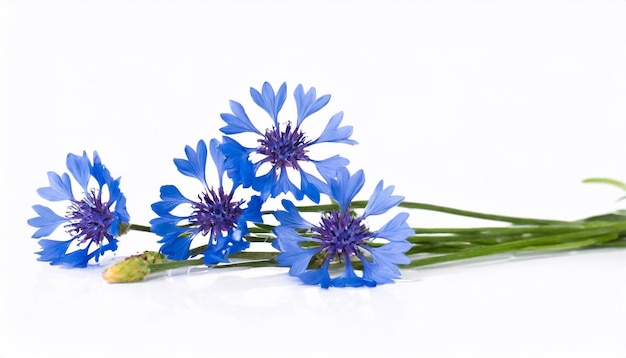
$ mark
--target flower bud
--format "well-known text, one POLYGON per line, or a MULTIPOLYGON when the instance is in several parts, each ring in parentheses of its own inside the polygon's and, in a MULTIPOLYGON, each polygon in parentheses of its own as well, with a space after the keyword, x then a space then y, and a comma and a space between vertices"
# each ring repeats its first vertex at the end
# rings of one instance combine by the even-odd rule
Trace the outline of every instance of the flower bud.
POLYGON ((111 283, 118 283, 137 282, 142 280, 150 273, 149 262, 139 255, 129 257, 110 266, 103 271, 102 276, 105 280, 111 283))

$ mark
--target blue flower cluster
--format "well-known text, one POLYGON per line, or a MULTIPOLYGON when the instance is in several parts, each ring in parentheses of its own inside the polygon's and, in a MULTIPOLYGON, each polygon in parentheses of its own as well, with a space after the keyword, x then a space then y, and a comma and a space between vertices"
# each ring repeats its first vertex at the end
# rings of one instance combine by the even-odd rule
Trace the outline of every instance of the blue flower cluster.
POLYGON ((217 169, 219 187, 215 188, 208 185, 206 179, 207 148, 204 141, 199 141, 196 150, 188 146, 185 150, 188 159, 175 159, 174 162, 179 172, 185 175, 199 180, 202 185, 202 190, 195 201, 184 197, 175 185, 165 185, 161 187, 161 201, 152 204, 152 209, 160 217, 150 220, 152 231, 161 237, 161 252, 170 259, 177 260, 187 259, 190 255, 190 246, 193 239, 200 234, 204 237, 208 236, 207 248, 203 251, 205 264, 209 265, 228 261, 227 256, 248 248, 249 244, 243 237, 248 233, 247 222, 262 222, 261 207, 262 203, 259 196, 254 196, 246 203, 244 199, 236 200, 234 196, 236 189, 242 185, 241 181, 233 180, 230 190, 225 190, 223 183, 226 158, 219 149, 219 142, 214 138, 210 143, 210 152, 217 169), (180 206, 186 206, 186 215, 182 216, 171 213, 180 206))
MULTIPOLYGON (((262 206, 270 199, 289 193, 297 200, 307 198, 318 204, 324 195, 337 204, 337 209, 322 213, 318 222, 307 221, 301 215, 295 203, 286 199, 282 200, 284 210, 271 212, 280 224, 273 229, 276 239, 271 244, 280 252, 276 261, 289 268, 289 273, 306 283, 324 287, 367 286, 388 283, 401 276, 396 265, 410 262, 405 253, 411 246, 406 239, 414 233, 407 223, 408 213, 398 213, 387 224, 375 230, 368 226, 368 217, 384 214, 398 206, 404 197, 392 195, 394 187, 379 182, 362 213, 357 215, 350 204, 366 182, 362 169, 352 174, 347 169, 349 160, 338 155, 319 159, 311 155, 316 145, 322 143, 357 144, 351 138, 352 126, 341 126, 343 112, 331 116, 321 134, 313 139, 307 135, 303 126, 304 120, 325 107, 330 102, 330 95, 317 96, 315 88, 305 91, 301 84, 293 92, 296 108, 295 121, 279 122, 279 115, 288 96, 285 82, 276 90, 268 83, 264 83, 261 90, 250 88, 250 94, 254 103, 266 112, 270 121, 263 131, 254 125, 240 102, 230 101, 230 113, 220 114, 226 125, 220 129, 223 134, 222 139, 211 139, 208 146, 202 139, 193 147, 185 146, 185 158, 173 159, 179 173, 199 181, 197 195, 192 198, 185 197, 175 185, 163 185, 160 189, 160 200, 151 206, 157 217, 150 221, 150 230, 160 237, 161 251, 171 260, 182 260, 201 254, 207 266, 229 261, 228 257, 249 247, 246 237, 249 233, 249 224, 263 224, 262 206), (217 179, 212 186, 207 180, 207 158, 209 153, 217 173, 217 179), (256 146, 245 146, 235 138, 241 135, 256 136, 256 146), (194 240, 203 243, 201 252, 190 247, 194 240)), ((106 251, 116 249, 117 236, 130 226, 124 198, 119 189, 119 179, 113 180, 95 152, 93 165, 86 156, 68 155, 67 167, 82 189, 82 199, 74 198, 68 174, 49 173, 50 187, 38 189, 44 199, 53 201, 68 200, 70 204, 64 216, 57 215, 49 208, 39 205, 33 207, 39 216, 28 221, 30 225, 39 228, 32 237, 39 238, 49 236, 62 222, 71 238, 65 241, 41 239, 41 260, 56 264, 84 267, 92 257, 96 260, 106 251), (95 179, 96 187, 89 187, 90 178, 95 179)))
POLYGON ((75 197, 70 178, 66 172, 60 175, 54 172, 47 172, 50 186, 38 189, 38 194, 43 198, 53 202, 66 201, 69 205, 64 216, 60 216, 47 206, 37 205, 32 207, 39 216, 28 220, 28 224, 39 229, 33 234, 33 238, 49 237, 62 223, 70 236, 69 240, 62 241, 46 239, 39 240, 42 251, 38 252, 40 261, 47 261, 54 265, 65 265, 73 267, 85 267, 92 258, 97 262, 106 251, 115 251, 117 247, 117 237, 121 230, 129 221, 129 215, 126 209, 126 198, 119 189, 120 179, 113 179, 109 171, 102 163, 98 154, 94 151, 92 163, 84 151, 82 155, 68 154, 66 162, 67 168, 81 188, 81 196, 75 197), (97 185, 90 187, 90 182, 97 185))
POLYGON ((290 267, 289 274, 298 277, 306 284, 318 284, 325 288, 349 286, 374 286, 378 284, 393 282, 393 278, 400 278, 400 273, 396 264, 408 264, 410 259, 404 254, 412 245, 405 239, 414 233, 407 223, 408 213, 399 213, 385 225, 376 231, 371 231, 364 222, 368 216, 383 214, 400 203, 404 198, 400 196, 392 196, 393 186, 383 188, 383 181, 379 182, 361 217, 350 212, 350 203, 365 183, 362 169, 351 176, 346 168, 339 168, 336 178, 329 178, 332 198, 339 204, 339 210, 333 210, 323 215, 319 224, 313 224, 303 219, 294 204, 287 200, 282 200, 286 211, 277 211, 274 216, 282 223, 274 231, 277 237, 273 245, 282 252, 277 259, 280 263, 290 267), (330 266, 334 262, 343 265, 343 271, 332 279, 329 272, 330 266), (357 276, 351 259, 358 259, 362 267, 363 273, 362 277, 357 276), (302 236, 295 229, 308 228, 312 236, 302 236), (382 245, 376 245, 377 240, 382 245))

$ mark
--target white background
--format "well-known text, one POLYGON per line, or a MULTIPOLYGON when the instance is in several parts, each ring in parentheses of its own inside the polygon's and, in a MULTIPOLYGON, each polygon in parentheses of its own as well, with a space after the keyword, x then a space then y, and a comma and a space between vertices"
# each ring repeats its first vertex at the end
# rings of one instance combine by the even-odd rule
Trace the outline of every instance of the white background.
MULTIPOLYGON (((571 220, 622 208, 616 201, 623 193, 612 187, 580 183, 584 178, 598 176, 626 180, 626 1, 312 1, 308 2, 266 1, 4 1, 0 1, 0 104, 1 136, 0 357, 162 357, 219 356, 328 357, 340 356, 507 357, 626 357, 626 251, 610 250, 550 256, 530 260, 499 257, 489 261, 407 271, 398 283, 370 289, 323 289, 302 285, 281 269, 177 272, 135 285, 109 285, 100 278, 102 266, 70 271, 35 261, 38 247, 26 220, 35 215, 30 206, 43 202, 35 190, 47 184, 46 171, 65 172, 65 154, 97 150, 115 177, 120 175, 132 222, 146 224, 154 215, 150 209, 162 184, 175 184, 193 193, 196 182, 177 173, 171 159, 183 156, 183 146, 220 136, 220 113, 229 112, 228 99, 237 100, 255 114, 248 90, 269 80, 276 88, 285 80, 290 92, 283 119, 294 113, 292 91, 298 83, 333 95, 329 105, 304 123, 315 134, 336 111, 344 110, 344 125, 352 125, 357 146, 331 145, 316 157, 340 153, 351 160, 350 170, 364 169, 368 181, 359 198, 366 199, 380 178, 409 200, 502 214, 571 220)), ((486 223, 413 211, 410 224, 425 227, 477 225, 486 223)), ((134 232, 122 238, 117 257, 157 246, 153 235, 134 232)), ((262 129, 270 123, 260 112, 252 120, 262 129)))

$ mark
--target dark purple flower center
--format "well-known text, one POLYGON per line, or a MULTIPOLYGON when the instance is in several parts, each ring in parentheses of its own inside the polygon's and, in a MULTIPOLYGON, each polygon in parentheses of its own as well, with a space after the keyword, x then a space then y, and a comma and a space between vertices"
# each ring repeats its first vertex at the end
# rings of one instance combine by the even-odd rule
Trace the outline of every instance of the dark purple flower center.
POLYGON ((365 244, 364 239, 368 238, 371 234, 367 228, 362 222, 362 217, 354 217, 348 212, 339 212, 335 210, 322 217, 320 225, 313 227, 314 236, 320 240, 322 249, 320 252, 325 252, 325 257, 331 259, 336 258, 341 260, 341 258, 352 254, 356 254, 359 246, 365 244))
POLYGON ((232 202, 232 194, 225 194, 223 188, 220 187, 217 193, 212 189, 199 195, 200 202, 195 202, 192 204, 193 212, 189 218, 190 224, 199 226, 203 235, 211 234, 211 238, 217 238, 223 232, 231 232, 236 225, 239 217, 243 211, 240 206, 244 203, 244 200, 236 202, 232 202))
POLYGON ((288 123, 284 132, 280 132, 280 127, 273 128, 265 133, 264 138, 257 141, 261 144, 255 152, 267 156, 262 162, 269 162, 275 165, 275 167, 282 168, 291 167, 295 169, 299 169, 298 161, 309 161, 306 148, 310 143, 306 141, 305 135, 296 127, 292 132, 291 123, 288 123))
POLYGON ((80 243, 84 243, 88 241, 94 242, 97 244, 101 244, 104 238, 111 239, 114 237, 108 231, 110 225, 115 221, 112 213, 109 209, 109 203, 103 203, 100 192, 96 195, 96 191, 92 189, 90 193, 81 201, 73 201, 66 216, 71 223, 65 226, 70 234, 80 243))

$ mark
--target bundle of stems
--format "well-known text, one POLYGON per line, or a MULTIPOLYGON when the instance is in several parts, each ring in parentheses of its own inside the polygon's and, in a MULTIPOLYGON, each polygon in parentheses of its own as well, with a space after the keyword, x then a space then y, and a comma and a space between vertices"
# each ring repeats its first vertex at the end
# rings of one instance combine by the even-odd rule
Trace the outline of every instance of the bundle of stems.
MULTIPOLYGON (((618 212, 572 221, 550 220, 489 214, 423 203, 403 201, 399 206, 405 209, 430 211, 497 222, 505 225, 496 226, 452 228, 439 227, 435 228, 413 228, 415 234, 407 239, 413 246, 406 253, 412 262, 398 267, 406 269, 453 262, 500 254, 541 253, 612 247, 626 247, 626 216, 618 212)), ((250 233, 246 237, 247 241, 267 245, 266 250, 239 252, 230 256, 231 262, 215 265, 214 268, 253 267, 282 267, 276 260, 279 253, 270 246, 275 237, 272 232, 274 226, 265 224, 256 224, 249 228, 250 233)), ((148 263, 147 268, 149 274, 172 269, 205 265, 202 257, 194 258, 203 252, 207 246, 200 246, 190 250, 190 258, 186 260, 171 260, 163 259, 148 263)), ((338 208, 333 204, 321 205, 301 206, 297 209, 303 213, 321 213, 338 208)), ((350 209, 362 209, 367 205, 367 201, 353 201, 350 209)), ((354 262, 355 268, 359 268, 359 262, 354 262)), ((310 234, 302 229, 301 235, 310 234)), ((136 225, 134 229, 142 229, 136 225)))

